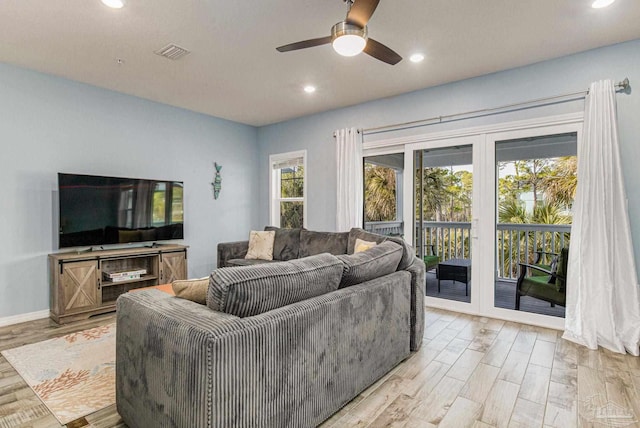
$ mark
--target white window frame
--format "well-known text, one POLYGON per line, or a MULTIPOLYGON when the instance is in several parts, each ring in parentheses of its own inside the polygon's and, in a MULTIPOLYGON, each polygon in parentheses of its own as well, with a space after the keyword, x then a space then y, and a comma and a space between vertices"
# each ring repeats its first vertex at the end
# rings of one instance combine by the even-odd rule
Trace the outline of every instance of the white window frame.
POLYGON ((307 166, 307 150, 295 151, 270 155, 269 160, 270 216, 270 225, 280 227, 280 202, 303 202, 303 227, 307 228, 307 220, 308 216, 307 203, 307 183, 308 179, 307 166), (302 157, 303 175, 303 197, 299 198, 282 198, 281 193, 281 178, 280 169, 274 169, 274 165, 289 160, 293 160, 302 157))

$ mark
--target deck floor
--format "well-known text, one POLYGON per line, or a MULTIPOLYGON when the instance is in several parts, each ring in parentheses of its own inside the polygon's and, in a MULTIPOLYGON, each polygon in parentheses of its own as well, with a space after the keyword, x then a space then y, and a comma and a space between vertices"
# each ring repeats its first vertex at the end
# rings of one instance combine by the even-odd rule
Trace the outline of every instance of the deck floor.
MULTIPOLYGON (((465 283, 447 280, 441 281, 441 290, 438 294, 438 281, 435 274, 435 269, 426 273, 427 286, 426 295, 432 297, 438 297, 450 300, 466 302, 470 302, 470 297, 473 291, 469 283, 469 296, 465 296, 465 283)), ((527 296, 521 298, 520 310, 528 312, 565 318, 565 308, 560 306, 553 307, 547 302, 527 296)), ((516 286, 515 282, 505 281, 500 281, 496 282, 495 307, 515 310, 515 290, 516 286)))

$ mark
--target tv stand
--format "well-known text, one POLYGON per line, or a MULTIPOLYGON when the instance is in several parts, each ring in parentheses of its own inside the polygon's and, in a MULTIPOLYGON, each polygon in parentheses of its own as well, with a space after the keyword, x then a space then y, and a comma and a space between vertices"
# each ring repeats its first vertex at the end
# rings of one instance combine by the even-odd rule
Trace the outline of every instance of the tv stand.
POLYGON ((187 279, 187 246, 172 244, 159 245, 155 243, 150 247, 146 246, 126 249, 96 250, 92 248, 83 251, 49 254, 50 284, 50 318, 61 324, 81 319, 86 319, 93 315, 114 311, 117 297, 133 289, 169 283, 177 279, 187 279), (130 271, 147 270, 140 277, 115 282, 103 277, 104 273, 130 271))

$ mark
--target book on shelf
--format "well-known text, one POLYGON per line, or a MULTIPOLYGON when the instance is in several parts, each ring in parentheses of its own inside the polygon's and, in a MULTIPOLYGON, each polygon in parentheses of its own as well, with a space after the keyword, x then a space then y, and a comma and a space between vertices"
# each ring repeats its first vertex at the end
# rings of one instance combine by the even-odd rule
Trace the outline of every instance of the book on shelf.
POLYGON ((108 271, 103 271, 103 279, 113 280, 116 278, 122 278, 124 277, 128 279, 138 279, 142 275, 147 274, 147 269, 143 268, 135 268, 125 271, 116 271, 112 272, 108 271), (134 276, 137 275, 137 278, 131 278, 131 276, 134 276))
POLYGON ((120 282, 138 279, 142 278, 141 277, 141 275, 137 274, 133 274, 135 275, 122 276, 108 279, 109 282, 120 282))

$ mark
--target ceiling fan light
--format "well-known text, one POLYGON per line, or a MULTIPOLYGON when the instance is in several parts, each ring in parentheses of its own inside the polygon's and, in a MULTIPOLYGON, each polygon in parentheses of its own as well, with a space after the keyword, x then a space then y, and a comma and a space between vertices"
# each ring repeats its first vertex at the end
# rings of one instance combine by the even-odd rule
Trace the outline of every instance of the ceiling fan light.
POLYGON ((357 55, 363 51, 366 45, 366 41, 362 36, 356 35, 347 34, 338 37, 333 40, 332 45, 335 51, 340 55, 349 57, 357 55))
POLYGON ((612 4, 615 0, 594 0, 592 4, 592 8, 601 9, 599 8, 604 8, 612 4))
POLYGON ((107 6, 111 8, 118 9, 122 8, 124 5, 124 0, 101 0, 102 3, 107 6))
POLYGON ((332 46, 337 53, 343 56, 355 56, 363 51, 367 43, 367 30, 366 26, 363 28, 354 24, 350 24, 345 21, 343 21, 336 24, 332 27, 332 46))

